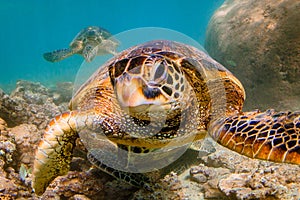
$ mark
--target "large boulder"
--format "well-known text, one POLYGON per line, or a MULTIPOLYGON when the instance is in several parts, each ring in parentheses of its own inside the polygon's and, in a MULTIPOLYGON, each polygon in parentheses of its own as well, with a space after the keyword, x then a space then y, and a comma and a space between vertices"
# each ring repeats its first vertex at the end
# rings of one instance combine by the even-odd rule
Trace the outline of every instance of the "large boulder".
POLYGON ((274 108, 278 110, 296 110, 300 109, 300 30, 299 22, 300 20, 300 1, 296 0, 245 0, 241 1, 237 0, 227 0, 213 15, 208 26, 206 35, 205 48, 211 56, 225 66, 236 75, 243 84, 246 90, 247 98, 245 104, 246 110, 257 108, 261 109, 274 108))

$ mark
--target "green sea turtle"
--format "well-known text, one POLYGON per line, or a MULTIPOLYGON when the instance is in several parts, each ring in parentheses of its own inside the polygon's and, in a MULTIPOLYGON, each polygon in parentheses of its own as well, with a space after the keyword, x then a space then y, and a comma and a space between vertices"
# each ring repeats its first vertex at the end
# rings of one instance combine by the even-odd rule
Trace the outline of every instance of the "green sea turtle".
POLYGON ((119 45, 118 41, 114 39, 110 33, 106 30, 100 27, 94 26, 90 26, 80 31, 72 41, 69 48, 57 50, 50 52, 46 53, 43 55, 46 60, 51 62, 55 62, 60 61, 66 58, 75 54, 79 54, 83 56, 88 63, 93 60, 95 56, 99 55, 110 54, 116 55, 116 49, 119 45))
MULTIPOLYGON (((32 186, 37 194, 42 194, 48 185, 54 178, 67 172, 72 158, 72 153, 77 137, 86 140, 87 145, 100 142, 97 138, 106 137, 105 142, 98 143, 99 151, 103 148, 106 152, 113 151, 117 148, 139 155, 170 147, 178 147, 205 137, 207 133, 220 144, 230 149, 248 157, 278 162, 300 164, 300 112, 275 112, 275 110, 242 112, 242 108, 245 98, 245 93, 242 85, 238 79, 224 67, 209 57, 206 53, 188 45, 172 41, 158 40, 132 47, 118 54, 97 70, 90 78, 77 92, 70 103, 72 111, 64 113, 54 118, 49 124, 40 142, 35 156, 32 186), (94 133, 103 133, 98 135, 94 133)), ((98 158, 92 152, 89 157, 92 162, 103 170, 134 185, 143 187, 147 186, 145 177, 140 174, 123 172, 109 167, 98 158)), ((119 162, 111 158, 110 162, 119 162)), ((130 156, 126 159, 131 160, 130 156)))

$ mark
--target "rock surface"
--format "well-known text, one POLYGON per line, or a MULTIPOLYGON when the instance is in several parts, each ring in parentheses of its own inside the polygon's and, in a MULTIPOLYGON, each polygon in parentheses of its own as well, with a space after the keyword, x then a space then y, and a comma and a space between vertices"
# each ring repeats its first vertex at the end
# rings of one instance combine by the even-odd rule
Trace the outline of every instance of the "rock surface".
MULTIPOLYGON (((137 200, 144 199, 173 199, 177 200, 222 199, 300 199, 300 168, 296 165, 274 163, 247 158, 217 145, 212 139, 208 138, 201 142, 202 155, 197 158, 198 152, 191 150, 187 151, 178 161, 174 162, 170 168, 172 171, 165 174, 154 183, 151 190, 139 189, 117 180, 91 165, 86 158, 86 153, 82 144, 78 140, 71 165, 71 169, 66 175, 57 177, 49 186, 43 195, 39 197, 32 193, 31 184, 31 175, 34 153, 44 128, 43 122, 33 123, 30 119, 35 119, 33 114, 26 115, 20 111, 19 116, 27 116, 13 127, 9 127, 4 119, 0 119, 0 199, 45 199, 94 200, 111 199, 118 200, 133 199, 137 200)), ((55 112, 59 112, 62 108, 53 103, 55 96, 49 90, 40 84, 24 82, 22 87, 37 87, 36 90, 26 91, 17 90, 7 98, 27 106, 41 109, 40 102, 45 102, 49 104, 44 115, 44 120, 48 120, 55 112)), ((66 101, 60 100, 60 104, 67 105, 66 101)), ((16 88, 22 88, 19 84, 16 88)))
POLYGON ((300 18, 300 1, 296 0, 246 0, 242 1, 236 0, 226 0, 224 4, 216 11, 211 19, 207 29, 205 47, 209 54, 235 74, 245 87, 247 96, 245 104, 245 110, 273 108, 277 110, 299 110, 300 108, 300 51, 300 28, 299 24, 300 18))
POLYGON ((44 129, 49 121, 50 119, 64 111, 67 110, 67 103, 70 98, 70 94, 72 94, 72 87, 69 92, 65 92, 64 88, 59 85, 54 89, 51 90, 47 88, 39 83, 35 83, 21 80, 17 82, 15 90, 14 89, 10 95, 5 94, 1 89, 0 92, 0 117, 4 119, 8 124, 10 126, 14 126, 23 123, 30 123, 36 125, 40 129, 44 129), (63 104, 62 100, 65 100, 63 104))

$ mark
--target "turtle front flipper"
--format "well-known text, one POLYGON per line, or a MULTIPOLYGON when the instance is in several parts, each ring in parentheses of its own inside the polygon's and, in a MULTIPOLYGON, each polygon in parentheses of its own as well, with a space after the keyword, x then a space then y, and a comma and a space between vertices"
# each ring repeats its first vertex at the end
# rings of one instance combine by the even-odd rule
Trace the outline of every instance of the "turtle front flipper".
POLYGON ((300 111, 296 112, 276 112, 273 110, 268 110, 263 112, 256 111, 243 113, 214 121, 211 125, 209 131, 213 138, 222 145, 232 150, 249 157, 278 162, 292 163, 300 165, 300 111))
POLYGON ((72 155, 73 149, 75 145, 76 138, 78 138, 77 129, 78 124, 76 121, 77 112, 68 112, 56 117, 51 121, 46 129, 42 139, 41 140, 36 151, 33 169, 33 175, 32 186, 36 194, 41 195, 52 180, 57 176, 65 174, 69 171, 70 165, 72 159, 72 155))
POLYGON ((56 50, 52 52, 48 52, 43 54, 44 59, 50 62, 57 62, 62 60, 73 55, 74 53, 71 48, 68 48, 64 49, 56 50))

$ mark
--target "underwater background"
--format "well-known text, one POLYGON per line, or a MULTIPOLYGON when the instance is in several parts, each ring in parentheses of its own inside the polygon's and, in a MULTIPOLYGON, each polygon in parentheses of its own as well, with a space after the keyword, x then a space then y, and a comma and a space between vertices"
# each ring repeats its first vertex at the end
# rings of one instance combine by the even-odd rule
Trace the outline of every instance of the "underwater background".
MULTIPOLYGON (((300 0, 294 0, 228 0, 224 0, 160 1, 139 1, 135 0, 121 1, 88 0, 84 1, 59 0, 0 0, 0 19, 2 27, 0 34, 1 49, 0 62, 0 199, 67 199, 71 200, 106 199, 122 200, 127 199, 188 199, 192 200, 207 199, 274 199, 300 200, 300 145, 300 89, 300 0), (69 109, 69 103, 73 93, 86 78, 89 72, 102 64, 92 62, 88 64, 79 54, 55 63, 48 62, 43 57, 44 53, 59 49, 67 48, 74 37, 86 26, 100 26, 111 32, 121 43, 123 47, 145 38, 152 39, 152 34, 136 34, 142 29, 145 33, 154 27, 158 30, 174 30, 173 32, 185 34, 194 40, 186 44, 194 45, 198 41, 212 57, 232 72, 244 86, 247 96, 243 109, 245 113, 257 113, 261 120, 266 122, 270 130, 263 128, 261 132, 256 130, 260 143, 267 133, 272 142, 263 144, 276 144, 281 151, 296 152, 297 163, 293 164, 272 162, 245 157, 217 144, 212 138, 208 137, 190 146, 200 151, 187 150, 183 156, 171 165, 173 171, 161 177, 154 171, 155 186, 153 191, 136 188, 113 178, 95 167, 88 161, 85 146, 76 143, 70 170, 67 174, 58 177, 50 183, 44 194, 40 198, 32 189, 31 184, 35 177, 32 172, 35 153, 42 135, 51 120, 69 109), (282 119, 287 115, 288 122, 279 128, 273 120, 282 119), (271 121, 263 116, 255 109, 260 109, 261 113, 273 115, 271 121), (278 137, 274 137, 275 127, 278 137), (296 149, 290 149, 292 144, 296 149)), ((267 147, 261 149, 270 156, 275 152, 267 147)), ((111 54, 94 58, 104 62, 111 54)), ((248 128, 243 130, 242 137, 251 135, 248 128)), ((165 38, 183 42, 169 35, 165 38)), ((165 39, 161 31, 154 32, 165 39)), ((246 144, 253 146, 250 139, 246 144)))
POLYGON ((35 0, 14 0, 12 1, 0 1, 0 22, 2 26, 0 34, 1 51, 0 58, 0 88, 7 92, 15 88, 15 84, 17 80, 23 80, 37 81, 47 86, 55 85, 56 82, 73 81, 78 69, 83 61, 82 57, 78 55, 69 58, 57 63, 50 63, 43 59, 43 53, 57 49, 66 48, 78 32, 84 28, 91 25, 103 27, 108 30, 113 34, 117 34, 123 31, 143 27, 157 27, 168 28, 185 34, 197 41, 203 46, 205 35, 205 31, 210 18, 216 8, 220 6, 224 0, 197 0, 185 1, 177 0, 155 1, 140 1, 134 0, 128 1, 114 0, 110 1, 88 0, 84 1, 64 0, 41 1, 35 0))

